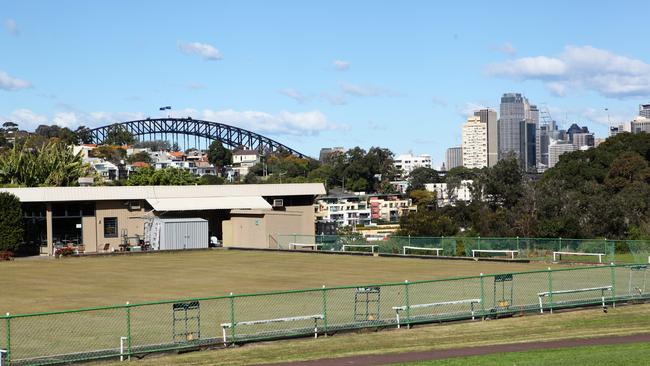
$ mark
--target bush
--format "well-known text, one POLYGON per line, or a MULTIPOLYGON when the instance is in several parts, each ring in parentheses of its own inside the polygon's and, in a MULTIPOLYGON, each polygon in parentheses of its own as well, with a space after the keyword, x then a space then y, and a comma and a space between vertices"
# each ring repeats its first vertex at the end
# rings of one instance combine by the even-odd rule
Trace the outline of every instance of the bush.
POLYGON ((5 192, 0 192, 0 251, 4 251, 15 252, 18 248, 23 238, 23 229, 21 203, 15 195, 5 192))
POLYGON ((13 252, 9 251, 0 251, 0 261, 5 261, 12 260, 13 258, 13 252))

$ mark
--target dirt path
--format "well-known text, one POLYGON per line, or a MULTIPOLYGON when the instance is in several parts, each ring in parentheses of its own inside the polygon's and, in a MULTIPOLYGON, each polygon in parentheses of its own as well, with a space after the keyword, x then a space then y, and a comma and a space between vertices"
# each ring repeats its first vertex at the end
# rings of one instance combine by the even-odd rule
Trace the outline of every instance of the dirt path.
POLYGON ((362 366, 381 365, 442 359, 456 357, 477 356, 497 353, 516 352, 533 350, 565 348, 585 346, 622 344, 629 343, 650 342, 650 333, 625 336, 614 336, 593 338, 573 339, 552 341, 493 345, 424 351, 405 353, 355 356, 336 358, 294 362, 266 364, 276 366, 339 366, 343 365, 362 366))

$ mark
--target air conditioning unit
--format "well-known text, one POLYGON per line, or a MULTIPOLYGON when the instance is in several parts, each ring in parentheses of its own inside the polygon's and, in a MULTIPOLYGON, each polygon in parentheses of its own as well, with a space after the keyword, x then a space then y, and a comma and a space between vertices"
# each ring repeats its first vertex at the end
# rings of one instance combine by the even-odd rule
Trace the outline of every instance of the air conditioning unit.
POLYGON ((272 206, 275 207, 283 207, 284 205, 283 199, 274 199, 273 202, 272 206))

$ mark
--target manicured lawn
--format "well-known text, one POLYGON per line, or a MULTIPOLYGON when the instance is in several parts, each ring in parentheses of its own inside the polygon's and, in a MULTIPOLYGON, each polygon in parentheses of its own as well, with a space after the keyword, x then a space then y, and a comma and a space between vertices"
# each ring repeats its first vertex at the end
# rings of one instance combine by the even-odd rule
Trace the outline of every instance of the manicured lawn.
POLYGON ((394 366, 458 366, 471 365, 494 366, 506 365, 529 366, 551 366, 570 365, 574 366, 587 365, 618 365, 622 366, 635 365, 645 365, 649 363, 650 343, 634 343, 630 344, 599 346, 590 346, 561 349, 538 350, 521 352, 501 353, 483 356, 461 357, 441 360, 399 364, 394 366))
POLYGON ((166 253, 140 255, 51 259, 31 259, 0 263, 0 313, 25 313, 110 305, 172 299, 226 295, 232 292, 236 294, 306 288, 374 283, 411 281, 458 276, 543 269, 549 264, 539 263, 528 264, 391 258, 359 256, 212 250, 210 251, 166 253))
MULTIPOLYGON (((243 365, 328 358, 374 354, 398 353, 521 342, 529 342, 630 334, 647 333, 650 328, 650 304, 617 307, 606 314, 599 309, 502 319, 442 325, 430 325, 400 330, 390 329, 376 332, 350 333, 312 339, 285 340, 274 342, 252 344, 232 348, 150 358, 131 362, 135 366, 166 365, 243 365)), ((630 345, 625 351, 617 352, 618 357, 609 357, 605 351, 597 353, 598 357, 591 357, 589 350, 578 349, 571 355, 572 350, 555 350, 549 353, 541 351, 528 352, 533 355, 540 353, 543 361, 531 365, 633 364, 640 365, 647 364, 648 345, 630 345)), ((513 361, 508 360, 503 363, 488 363, 500 361, 500 355, 490 356, 477 357, 477 362, 460 361, 449 365, 481 365, 486 364, 529 365, 515 354, 513 361)), ((615 350, 628 345, 611 346, 615 350)), ((438 362, 457 362, 452 360, 438 362)), ((120 365, 116 362, 109 365, 120 365)))

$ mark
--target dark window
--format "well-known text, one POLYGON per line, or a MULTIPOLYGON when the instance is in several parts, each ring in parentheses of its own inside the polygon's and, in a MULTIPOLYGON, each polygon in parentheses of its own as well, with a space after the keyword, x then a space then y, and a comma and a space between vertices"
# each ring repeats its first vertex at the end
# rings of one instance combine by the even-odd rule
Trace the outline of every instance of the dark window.
POLYGON ((82 216, 95 216, 95 207, 94 203, 85 203, 81 205, 82 212, 82 216))
POLYGON ((117 237, 118 235, 118 225, 117 218, 115 217, 106 217, 108 218, 104 218, 104 237, 108 238, 113 237, 117 237))

